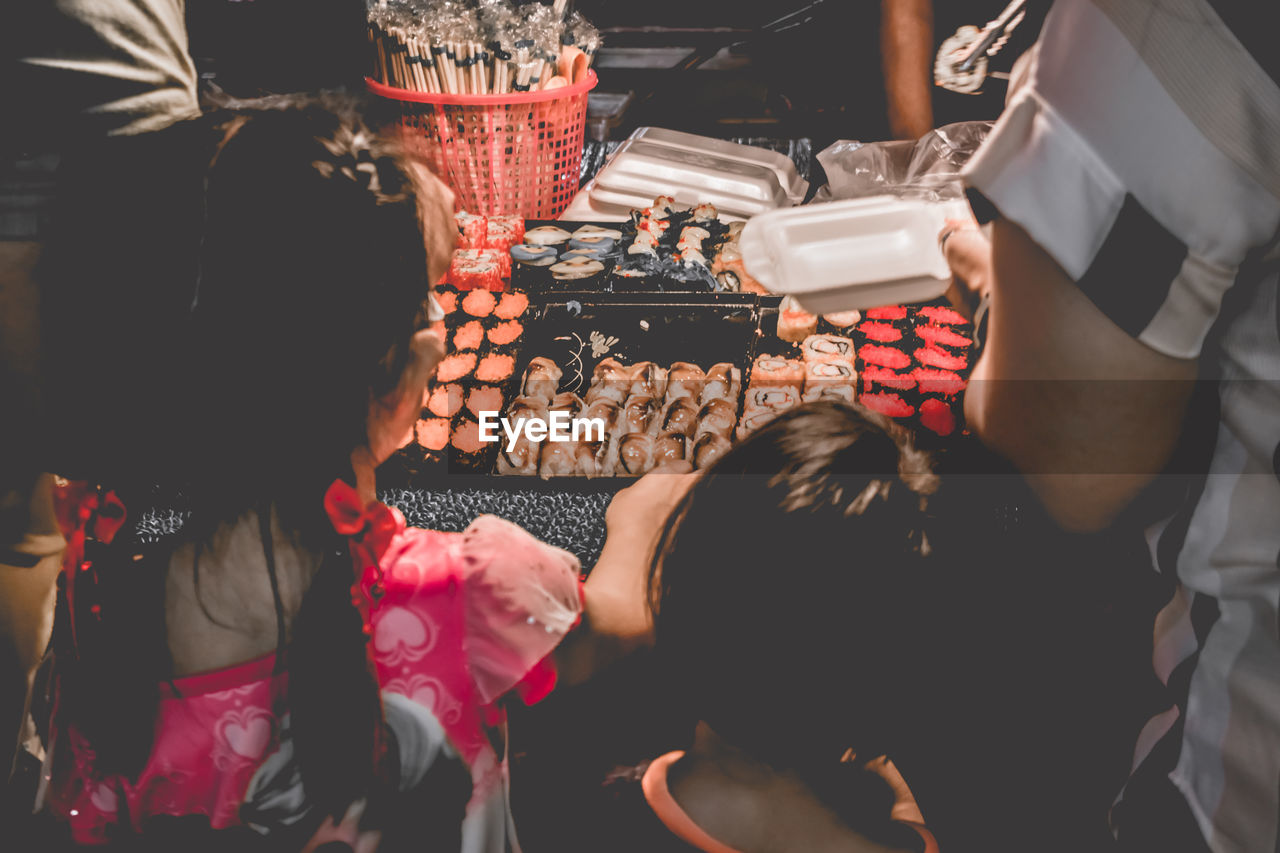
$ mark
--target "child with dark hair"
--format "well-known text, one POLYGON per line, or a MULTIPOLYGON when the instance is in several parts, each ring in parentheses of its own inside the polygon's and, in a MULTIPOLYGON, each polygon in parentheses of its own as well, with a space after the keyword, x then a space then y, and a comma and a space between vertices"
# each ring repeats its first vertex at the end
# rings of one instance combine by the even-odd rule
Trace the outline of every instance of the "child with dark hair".
POLYGON ((607 566, 591 588, 582 588, 577 559, 498 518, 480 517, 461 535, 418 530, 375 498, 374 469, 399 446, 420 412, 426 382, 442 355, 428 288, 444 274, 455 238, 451 193, 394 141, 372 133, 345 101, 287 101, 226 117, 209 175, 183 439, 190 454, 173 462, 192 512, 178 540, 162 547, 142 545, 115 511, 115 537, 95 523, 70 595, 75 643, 62 649, 47 803, 78 843, 132 843, 153 832, 227 833, 239 840, 265 837, 270 850, 308 849, 352 834, 353 814, 363 811, 362 830, 383 832, 380 849, 518 850, 506 800, 501 699, 512 694, 533 702, 551 689, 557 674, 549 656, 584 613, 601 633, 614 624, 607 566))
POLYGON ((918 693, 911 682, 921 675, 910 627, 928 545, 925 533, 926 500, 938 484, 927 463, 882 416, 860 409, 821 402, 783 415, 726 454, 697 480, 667 521, 650 577, 657 665, 669 680, 669 697, 697 727, 689 749, 665 755, 608 783, 608 803, 582 830, 610 840, 591 848, 621 851, 839 851, 937 850, 902 778, 884 757, 908 728, 904 713, 918 693))

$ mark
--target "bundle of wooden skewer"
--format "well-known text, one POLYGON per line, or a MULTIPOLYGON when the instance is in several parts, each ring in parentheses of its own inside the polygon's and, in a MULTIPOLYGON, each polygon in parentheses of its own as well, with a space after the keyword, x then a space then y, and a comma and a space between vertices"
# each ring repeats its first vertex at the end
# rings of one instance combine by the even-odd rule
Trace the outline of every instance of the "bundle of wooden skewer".
POLYGON ((369 11, 369 37, 374 53, 374 78, 383 84, 417 92, 460 95, 504 94, 544 90, 574 84, 585 78, 600 44, 599 32, 576 12, 566 13, 566 0, 555 0, 555 4, 527 3, 518 7, 510 0, 383 0, 369 11))

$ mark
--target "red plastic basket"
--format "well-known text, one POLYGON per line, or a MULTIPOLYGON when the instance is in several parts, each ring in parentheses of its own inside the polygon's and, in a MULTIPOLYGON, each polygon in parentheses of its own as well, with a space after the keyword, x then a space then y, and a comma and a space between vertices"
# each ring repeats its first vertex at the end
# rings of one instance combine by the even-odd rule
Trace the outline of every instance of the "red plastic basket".
POLYGON ((460 209, 484 215, 517 215, 531 219, 554 219, 565 209, 578 191, 589 91, 596 86, 597 78, 593 70, 582 83, 538 92, 489 95, 432 94, 391 87, 366 77, 367 87, 375 94, 400 102, 403 129, 439 175, 455 192, 460 209))

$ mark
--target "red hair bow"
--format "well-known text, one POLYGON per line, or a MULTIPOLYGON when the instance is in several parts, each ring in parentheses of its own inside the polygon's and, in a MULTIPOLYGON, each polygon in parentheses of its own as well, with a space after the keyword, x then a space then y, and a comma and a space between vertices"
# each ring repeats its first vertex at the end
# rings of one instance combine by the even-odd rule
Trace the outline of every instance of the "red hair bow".
POLYGON ((392 511, 381 502, 371 501, 365 506, 354 488, 339 478, 327 490, 324 501, 326 511, 336 531, 361 543, 375 560, 380 560, 389 547, 398 529, 398 523, 392 511))

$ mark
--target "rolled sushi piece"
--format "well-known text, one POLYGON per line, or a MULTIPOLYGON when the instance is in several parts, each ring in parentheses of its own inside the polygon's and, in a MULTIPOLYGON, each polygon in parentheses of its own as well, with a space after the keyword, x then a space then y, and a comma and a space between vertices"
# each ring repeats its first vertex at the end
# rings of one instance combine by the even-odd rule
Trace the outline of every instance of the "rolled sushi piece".
POLYGON ((668 371, 652 361, 643 361, 631 366, 629 370, 630 386, 628 394, 646 396, 656 399, 661 399, 664 395, 668 380, 668 371))
POLYGON ((524 239, 525 224, 522 216, 496 215, 487 218, 485 243, 487 248, 506 252, 524 239))
POLYGON ((828 313, 822 315, 823 320, 832 326, 837 328, 844 329, 853 327, 860 321, 862 316, 860 311, 854 309, 848 311, 828 313))
POLYGON ((833 360, 827 361, 812 361, 806 362, 805 369, 806 375, 804 388, 806 392, 813 388, 819 388, 824 385, 833 384, 854 385, 858 376, 852 361, 833 360))
POLYGON ((734 364, 725 362, 713 365, 706 373, 706 383, 699 399, 704 405, 713 399, 722 399, 732 403, 736 411, 737 402, 741 392, 741 372, 734 364))
POLYGON ((450 444, 455 450, 468 457, 478 456, 486 447, 486 443, 480 437, 478 422, 462 417, 454 420, 451 436, 450 444))
POLYGON ((426 450, 436 452, 444 450, 448 444, 450 435, 449 419, 433 418, 420 419, 415 426, 415 436, 418 444, 426 450))
POLYGON ((601 399, 608 400, 618 405, 623 404, 629 395, 632 382, 630 368, 613 358, 606 358, 599 362, 593 372, 592 383, 584 399, 588 406, 601 399))
POLYGON ((514 370, 514 359, 511 355, 500 353, 489 353, 479 360, 475 372, 475 377, 479 382, 498 384, 506 381, 512 374, 514 370))
POLYGON ((697 429, 700 409, 694 397, 681 397, 669 401, 651 424, 650 431, 655 434, 677 432, 691 438, 695 435, 697 429))
POLYGON ((503 410, 504 398, 501 388, 489 385, 483 385, 472 388, 468 394, 465 405, 478 419, 485 412, 496 416, 503 410))
POLYGON ((777 414, 798 406, 801 402, 801 393, 799 388, 795 386, 786 387, 755 387, 747 389, 744 405, 744 419, 748 412, 755 410, 769 410, 777 414))
POLYGON ((574 442, 549 442, 542 442, 539 464, 539 475, 543 480, 555 477, 572 477, 578 474, 577 448, 574 442))
POLYGON ((765 408, 745 411, 738 424, 735 434, 740 442, 752 433, 773 420, 780 413, 772 409, 765 408))
POLYGON ((441 418, 450 418, 462 408, 465 395, 463 385, 456 383, 450 383, 435 386, 430 390, 426 407, 431 414, 441 418))
POLYGON ((781 304, 778 317, 777 330, 778 337, 783 340, 795 343, 800 343, 817 332, 818 316, 805 310, 791 297, 786 297, 781 304))
POLYGON ((475 351, 449 354, 439 364, 436 375, 436 381, 442 383, 451 383, 471 375, 476 365, 477 357, 475 351))
POLYGON ((804 339, 801 345, 802 354, 806 363, 825 361, 839 361, 852 362, 855 357, 855 349, 853 341, 849 338, 836 335, 811 335, 804 339))
POLYGON ((695 401, 699 400, 706 383, 706 375, 698 365, 686 362, 677 362, 672 364, 667 374, 666 400, 670 401, 684 397, 690 397, 695 401))
POLYGON ((612 475, 616 467, 618 450, 615 440, 617 425, 621 419, 621 408, 611 400, 600 399, 588 404, 580 417, 594 423, 574 442, 579 474, 589 478, 612 475))
MULTIPOLYGON (((504 441, 498 452, 497 473, 504 475, 525 476, 533 476, 537 474, 542 442, 532 441, 522 429, 513 446, 508 449, 508 444, 504 441)), ((530 420, 539 420, 546 423, 548 417, 548 410, 545 402, 539 398, 521 396, 514 399, 507 413, 508 419, 514 423, 530 420)))
POLYGON ((646 395, 633 395, 627 398, 623 408, 622 422, 620 427, 624 433, 648 433, 659 413, 660 409, 658 398, 646 395))
POLYGON ((456 248, 465 249, 477 249, 484 248, 487 231, 487 220, 485 216, 459 211, 455 215, 459 236, 456 248))
POLYGON ((458 327, 454 332, 452 340, 454 351, 474 350, 479 348, 484 341, 485 331, 482 323, 478 320, 471 320, 458 327))
POLYGON ((562 392, 555 395, 552 399, 548 408, 552 412, 563 411, 569 413, 571 417, 576 416, 585 408, 585 404, 581 397, 575 393, 571 392, 562 392))
POLYGON ((805 377, 802 361, 777 356, 759 355, 754 362, 750 381, 751 387, 802 387, 805 377))
POLYGON ((824 400, 852 404, 855 400, 855 387, 850 384, 835 384, 826 382, 806 388, 802 398, 804 403, 816 402, 824 400))
POLYGON ((511 345, 520 338, 524 331, 523 324, 517 320, 500 321, 488 331, 486 336, 491 344, 499 347, 511 345))
POLYGON ((524 292, 512 291, 503 294, 492 310, 493 316, 500 320, 514 320, 522 316, 528 307, 528 297, 524 292))
POLYGON ((697 415, 697 425, 695 429, 695 436, 708 432, 712 432, 728 438, 732 433, 737 421, 737 410, 736 405, 722 399, 713 399, 701 407, 697 415))
POLYGON ((501 291, 504 285, 501 265, 495 259, 495 255, 485 250, 459 250, 454 253, 447 279, 448 283, 462 291, 471 291, 477 289, 492 291, 501 291))
POLYGON ((464 296, 461 303, 462 311, 473 317, 482 318, 492 315, 498 302, 492 291, 485 289, 471 290, 464 296))
POLYGON ((653 457, 654 467, 670 462, 686 460, 690 457, 690 440, 687 435, 679 432, 669 432, 657 436, 654 440, 654 452, 653 457))

